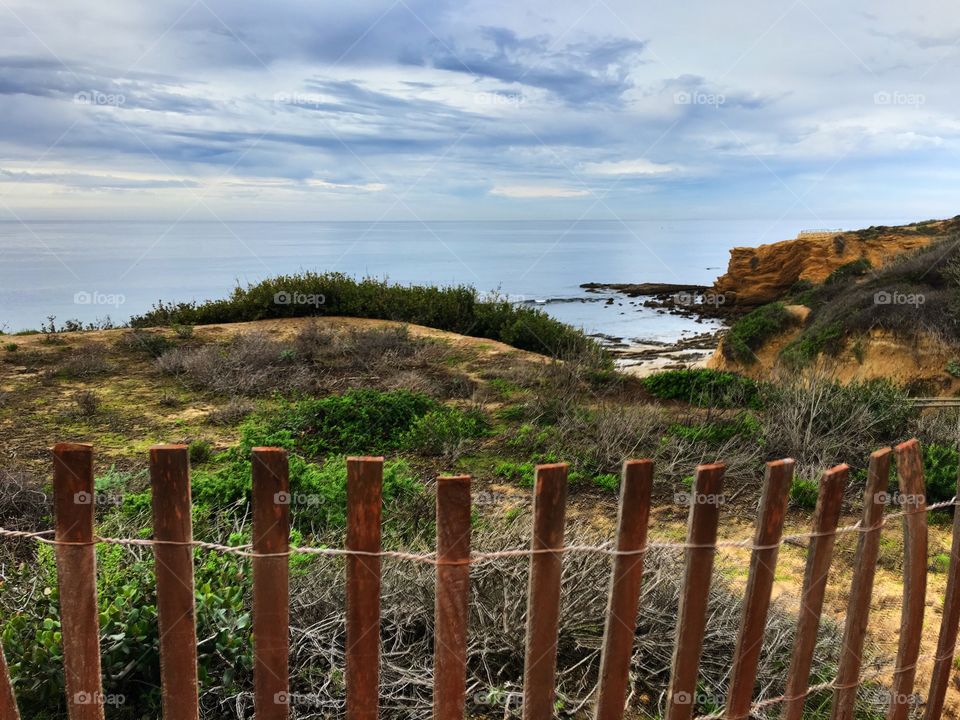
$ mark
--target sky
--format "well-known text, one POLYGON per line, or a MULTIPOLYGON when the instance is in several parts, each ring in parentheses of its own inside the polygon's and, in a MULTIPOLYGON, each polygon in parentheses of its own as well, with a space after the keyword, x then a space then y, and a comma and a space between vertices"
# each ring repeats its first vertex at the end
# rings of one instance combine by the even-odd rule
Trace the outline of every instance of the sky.
POLYGON ((834 227, 840 218, 934 218, 960 214, 960 9, 951 1, 821 0, 656 3, 631 0, 483 0, 310 1, 164 0, 0 0, 0 220, 195 220, 798 219, 811 228, 834 227))

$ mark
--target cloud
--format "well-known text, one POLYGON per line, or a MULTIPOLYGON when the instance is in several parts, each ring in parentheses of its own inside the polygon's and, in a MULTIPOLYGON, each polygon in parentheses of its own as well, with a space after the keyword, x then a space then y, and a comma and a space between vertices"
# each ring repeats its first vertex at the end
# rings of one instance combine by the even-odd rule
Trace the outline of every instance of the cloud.
POLYGON ((642 158, 631 160, 593 162, 583 163, 584 172, 595 175, 658 177, 676 175, 683 171, 682 167, 678 165, 653 162, 642 158))
POLYGON ((497 185, 490 190, 490 195, 515 199, 573 198, 586 196, 591 193, 587 190, 562 187, 530 185, 497 185))
POLYGON ((706 0, 642 9, 628 0, 608 0, 593 6, 561 0, 514 3, 441 0, 365 0, 337 5, 299 0, 277 0, 268 7, 222 0, 190 4, 113 5, 91 9, 83 0, 9 1, 12 13, 0 63, 0 167, 6 202, 41 215, 98 190, 97 212, 120 208, 128 216, 149 216, 161 207, 176 219, 183 182, 219 193, 222 213, 287 217, 379 218, 400 195, 403 209, 428 217, 543 217, 546 206, 564 213, 573 203, 549 205, 542 200, 583 198, 589 192, 571 179, 571 169, 592 183, 608 179, 603 208, 627 217, 668 211, 684 217, 719 212, 779 216, 795 211, 794 178, 818 178, 824 196, 804 196, 804 206, 870 214, 956 194, 955 187, 928 179, 952 177, 960 147, 960 95, 952 90, 960 62, 957 19, 941 8, 877 8, 864 0, 818 8, 816 17, 802 4, 787 9, 756 3, 734 13, 706 0), (890 177, 897 191, 877 192, 877 177, 890 177), (642 193, 657 193, 657 204, 646 203, 642 193), (243 193, 243 201, 230 205, 231 193, 243 193), (923 96, 922 106, 898 101, 923 96))
POLYGON ((569 43, 560 47, 548 36, 522 37, 510 29, 499 27, 486 27, 481 34, 483 46, 452 47, 446 43, 432 42, 429 60, 433 66, 444 70, 533 87, 545 90, 571 104, 580 103, 618 104, 624 94, 633 87, 630 75, 645 47, 642 41, 621 38, 569 43))

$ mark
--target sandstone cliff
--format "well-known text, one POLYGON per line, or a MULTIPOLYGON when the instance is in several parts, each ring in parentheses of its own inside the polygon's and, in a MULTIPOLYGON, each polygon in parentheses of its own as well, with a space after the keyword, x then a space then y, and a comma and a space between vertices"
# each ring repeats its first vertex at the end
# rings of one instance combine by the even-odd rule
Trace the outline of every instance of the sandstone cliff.
POLYGON ((926 245, 935 240, 960 231, 960 215, 952 220, 932 221, 897 227, 875 227, 857 231, 802 233, 795 239, 754 247, 740 247, 732 249, 727 272, 715 281, 713 292, 725 294, 727 306, 751 307, 779 299, 800 279, 820 284, 834 269, 865 257, 874 267, 880 267, 898 254, 926 245))

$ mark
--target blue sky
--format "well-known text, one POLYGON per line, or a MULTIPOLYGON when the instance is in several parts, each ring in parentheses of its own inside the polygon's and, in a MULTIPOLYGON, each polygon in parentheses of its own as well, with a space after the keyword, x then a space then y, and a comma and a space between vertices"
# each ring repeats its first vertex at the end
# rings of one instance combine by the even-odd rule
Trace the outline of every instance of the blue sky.
POLYGON ((798 219, 810 227, 833 227, 840 218, 942 218, 960 213, 960 93, 960 13, 951 2, 774 1, 654 3, 614 0, 503 2, 455 2, 418 0, 329 2, 205 0, 122 2, 0 0, 0 219, 310 220, 726 218, 798 219))

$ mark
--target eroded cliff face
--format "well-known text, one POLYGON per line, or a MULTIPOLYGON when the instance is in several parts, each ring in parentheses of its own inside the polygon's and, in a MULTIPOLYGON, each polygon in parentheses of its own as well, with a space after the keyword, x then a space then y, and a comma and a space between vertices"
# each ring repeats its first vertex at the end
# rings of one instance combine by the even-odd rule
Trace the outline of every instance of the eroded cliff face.
MULTIPOLYGON (((821 357, 818 364, 838 381, 845 383, 883 378, 902 386, 921 388, 923 393, 933 396, 955 396, 960 390, 960 379, 947 372, 948 363, 957 356, 957 348, 946 343, 942 338, 926 333, 910 338, 904 338, 888 332, 876 330, 858 338, 856 343, 850 343, 836 357, 821 357)), ((771 340, 756 352, 756 361, 749 365, 730 360, 723 353, 722 342, 706 364, 708 368, 738 373, 759 380, 769 381, 780 377, 794 375, 797 371, 783 364, 780 358, 780 351, 801 332, 801 327, 795 327, 771 340)))
POLYGON ((933 221, 898 227, 882 227, 837 233, 803 233, 795 239, 754 247, 740 247, 732 249, 727 272, 716 280, 713 290, 726 296, 725 306, 755 306, 780 299, 800 279, 820 284, 834 269, 865 257, 875 267, 880 267, 898 254, 927 245, 932 242, 960 231, 960 216, 951 220, 933 221))

